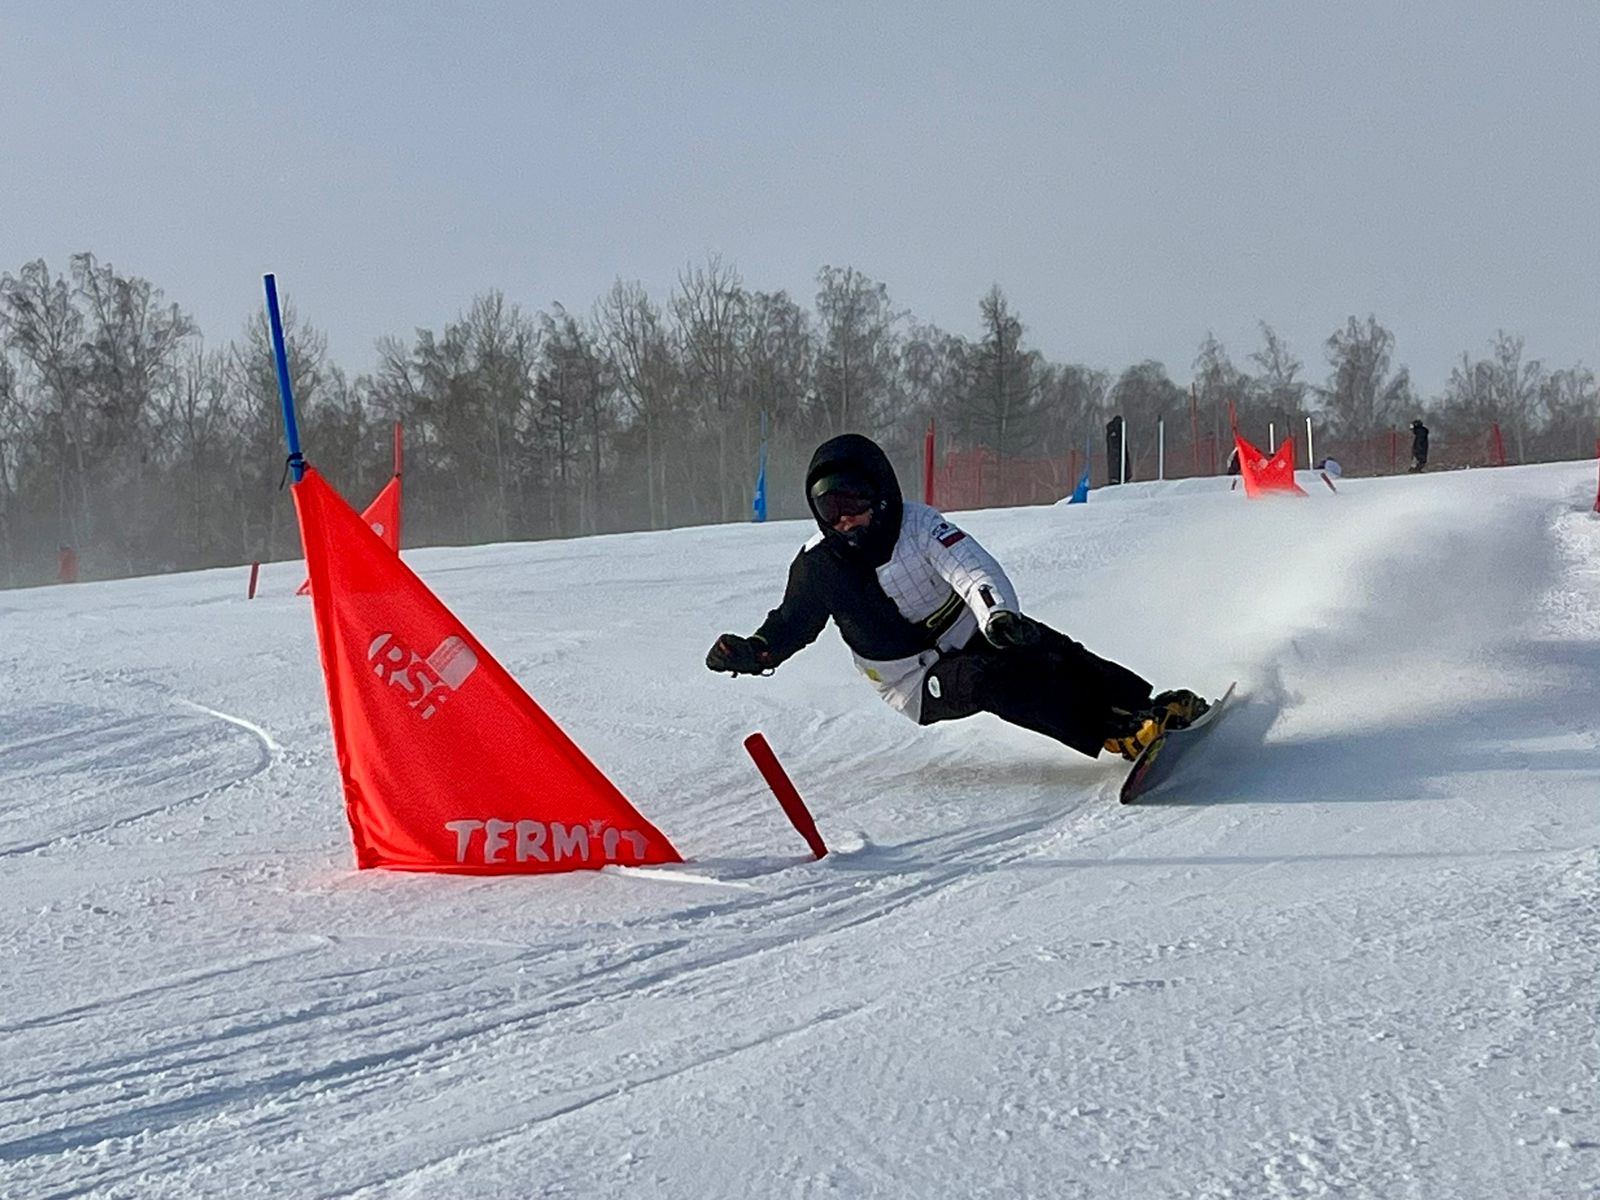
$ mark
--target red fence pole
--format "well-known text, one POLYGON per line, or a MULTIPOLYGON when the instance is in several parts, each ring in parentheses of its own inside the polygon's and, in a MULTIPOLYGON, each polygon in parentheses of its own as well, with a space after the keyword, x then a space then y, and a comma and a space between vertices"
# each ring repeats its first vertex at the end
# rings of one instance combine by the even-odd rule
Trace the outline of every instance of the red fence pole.
POLYGON ((1506 465, 1505 449, 1501 429, 1497 422, 1492 424, 1491 431, 1491 440, 1496 465, 1501 466, 1506 465))
POLYGON ((935 507, 934 463, 935 459, 935 423, 931 418, 925 436, 923 473, 924 489, 923 501, 928 506, 935 507))
POLYGON ((260 563, 257 561, 252 563, 247 593, 247 599, 253 599, 256 593, 259 574, 260 563))
POLYGON ((828 851, 803 800, 762 734, 758 731, 748 735, 743 744, 777 798, 785 814, 804 839, 817 859, 824 857, 828 851))
POLYGON ((1198 412, 1197 393, 1195 385, 1191 382, 1191 463, 1193 476, 1199 477, 1200 473, 1199 454, 1200 440, 1198 428, 1198 412))

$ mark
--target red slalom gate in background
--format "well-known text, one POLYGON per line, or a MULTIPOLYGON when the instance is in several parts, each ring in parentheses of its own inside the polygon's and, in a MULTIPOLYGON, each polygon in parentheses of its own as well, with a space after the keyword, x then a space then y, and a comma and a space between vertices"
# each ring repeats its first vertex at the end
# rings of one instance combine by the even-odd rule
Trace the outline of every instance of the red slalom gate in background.
POLYGON ((822 859, 828 851, 803 800, 762 734, 758 731, 749 735, 744 741, 744 746, 777 798, 784 812, 796 829, 806 841, 816 859, 822 859))

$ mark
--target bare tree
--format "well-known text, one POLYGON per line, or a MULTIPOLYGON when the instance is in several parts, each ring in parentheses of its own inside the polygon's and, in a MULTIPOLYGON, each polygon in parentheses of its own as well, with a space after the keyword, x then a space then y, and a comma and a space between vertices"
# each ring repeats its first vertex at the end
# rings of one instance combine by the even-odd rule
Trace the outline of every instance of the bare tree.
POLYGON ((1525 461, 1527 436, 1537 416, 1537 408, 1546 373, 1540 360, 1523 360, 1524 338, 1500 330, 1492 343, 1490 380, 1498 422, 1513 435, 1518 461, 1525 461))
POLYGON ((89 493, 90 431, 84 322, 67 279, 53 276, 42 258, 25 265, 16 276, 0 275, 0 336, 32 376, 41 402, 41 450, 48 454, 56 472, 57 538, 78 545, 93 536, 92 509, 89 493))
POLYGON ((759 436, 763 414, 768 420, 769 446, 777 450, 768 457, 768 510, 787 511, 800 489, 789 486, 791 476, 800 477, 810 450, 801 444, 810 437, 805 406, 806 394, 814 389, 816 344, 809 314, 783 292, 772 293, 753 293, 748 299, 744 352, 744 383, 749 392, 744 406, 747 441, 759 436))
MULTIPOLYGON (((241 341, 234 342, 229 349, 230 424, 239 464, 235 484, 236 513, 239 523, 239 545, 244 557, 264 559, 298 554, 298 545, 280 488, 286 472, 286 444, 271 331, 265 314, 257 314, 247 323, 241 341)), ((296 307, 284 300, 281 317, 291 389, 298 405, 315 404, 325 378, 326 336, 301 321, 296 307)))
POLYGON ((659 311, 639 282, 626 283, 619 279, 598 306, 597 317, 620 391, 644 431, 649 528, 660 528, 670 523, 670 510, 661 453, 677 393, 679 370, 659 311))
POLYGON ((16 582, 16 544, 13 534, 14 510, 17 490, 16 475, 20 454, 27 436, 24 421, 24 407, 17 380, 17 372, 8 355, 0 350, 0 573, 0 586, 14 586, 16 582))
POLYGON ((749 422, 740 419, 740 399, 749 393, 740 387, 747 325, 747 298, 737 271, 712 254, 703 268, 687 268, 680 273, 672 307, 677 321, 687 380, 696 402, 694 408, 701 425, 709 431, 717 447, 717 500, 719 520, 730 519, 733 495, 729 456, 731 439, 736 430, 743 435, 737 448, 743 462, 750 456, 749 422))
POLYGON ((611 385, 607 363, 593 333, 558 304, 553 314, 542 315, 542 352, 535 385, 538 424, 543 432, 550 477, 546 480, 553 531, 559 536, 577 531, 593 532, 598 526, 598 498, 602 476, 604 441, 609 433, 611 385))
POLYGON ((1171 381, 1163 364, 1152 360, 1147 360, 1123 370, 1113 387, 1110 397, 1111 407, 1125 418, 1124 435, 1130 469, 1143 453, 1155 457, 1158 423, 1184 410, 1187 394, 1171 381))
POLYGON ((178 367, 175 385, 167 394, 158 417, 162 443, 173 469, 173 486, 182 499, 182 520, 194 560, 201 565, 217 565, 243 556, 227 553, 233 541, 219 519, 226 511, 215 503, 232 466, 229 424, 229 359, 225 351, 209 351, 197 343, 186 351, 178 367))
POLYGON ((1364 323, 1351 316, 1345 328, 1328 337, 1326 344, 1327 359, 1333 371, 1321 393, 1330 424, 1338 435, 1353 440, 1366 440, 1391 425, 1399 416, 1417 405, 1407 369, 1403 366, 1390 373, 1395 337, 1370 315, 1364 323))
MULTIPOLYGON (((106 540, 120 552, 125 569, 131 572, 140 558, 152 556, 139 548, 139 541, 160 535, 159 522, 150 519, 151 492, 140 477, 149 462, 158 394, 175 387, 180 350, 197 335, 196 325, 174 304, 163 303, 161 291, 143 279, 119 276, 110 264, 100 264, 91 253, 73 255, 70 266, 77 296, 85 309, 84 382, 91 408, 91 447, 96 477, 94 488, 104 519, 117 533, 106 540)), ((172 547, 164 540, 153 556, 171 562, 172 547)))
POLYGON ((519 441, 525 442, 536 421, 534 392, 540 345, 540 326, 497 290, 476 297, 463 323, 462 337, 469 380, 463 394, 464 414, 477 425, 476 447, 466 452, 493 483, 501 539, 509 538, 522 514, 522 487, 524 476, 515 458, 519 441))
POLYGON ((818 275, 819 290, 816 299, 822 342, 817 371, 817 391, 832 434, 855 428, 872 432, 878 428, 884 416, 882 409, 891 400, 898 363, 898 347, 894 329, 898 316, 891 308, 886 287, 867 278, 853 268, 823 267, 818 275))
POLYGON ((1193 375, 1192 395, 1199 408, 1208 414, 1212 432, 1220 439, 1230 440, 1230 414, 1237 420, 1241 428, 1257 441, 1262 439, 1257 427, 1272 419, 1253 402, 1255 398, 1251 380, 1233 364, 1225 346, 1209 331, 1192 365, 1193 375))
POLYGON ((1041 387, 1040 411, 1043 418, 1044 434, 1041 447, 1048 455, 1060 455, 1083 449, 1091 455, 1096 434, 1109 411, 1108 404, 1113 382, 1109 373, 1077 364, 1047 367, 1041 387))
MULTIPOLYGON (((931 324, 913 324, 902 344, 900 358, 900 384, 904 400, 905 416, 920 432, 929 420, 935 420, 948 431, 968 416, 964 409, 966 382, 965 366, 970 349, 962 339, 931 324)), ((970 434, 970 427, 962 432, 970 434)))
POLYGON ((1256 380, 1264 399, 1271 408, 1289 413, 1301 412, 1309 386, 1298 377, 1303 365, 1290 351, 1287 345, 1271 326, 1263 321, 1259 325, 1263 341, 1263 346, 1249 356, 1261 371, 1256 380))
POLYGON ((1580 365, 1550 372, 1542 379, 1539 401, 1545 423, 1547 452, 1558 458, 1585 458, 1597 452, 1596 436, 1600 433, 1600 397, 1594 371, 1580 365))
POLYGON ((1523 362, 1523 339, 1500 330, 1491 344, 1490 357, 1473 362, 1465 352, 1452 372, 1443 396, 1443 407, 1453 421, 1482 430, 1494 424, 1512 435, 1517 459, 1525 460, 1529 432, 1537 421, 1541 397, 1546 396, 1546 372, 1539 361, 1523 362))
POLYGON ((1010 309, 1002 290, 995 284, 979 303, 983 334, 977 344, 968 347, 965 360, 968 401, 979 437, 997 452, 1003 479, 1006 456, 1017 452, 1028 439, 1028 423, 1042 383, 1042 364, 1038 353, 1022 348, 1023 323, 1010 309))

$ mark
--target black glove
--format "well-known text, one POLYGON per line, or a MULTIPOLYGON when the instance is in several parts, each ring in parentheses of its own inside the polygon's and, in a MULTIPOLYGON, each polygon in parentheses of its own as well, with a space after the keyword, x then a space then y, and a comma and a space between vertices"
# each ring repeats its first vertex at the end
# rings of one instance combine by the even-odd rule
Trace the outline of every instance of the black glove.
POLYGON ((992 613, 983 631, 987 639, 995 646, 1003 649, 1032 647, 1040 642, 1040 630, 1038 624, 1024 615, 1004 610, 999 610, 992 613))
POLYGON ((734 674, 761 674, 774 667, 772 652, 763 639, 757 637, 747 638, 734 634, 722 634, 707 653, 706 664, 709 670, 734 674))

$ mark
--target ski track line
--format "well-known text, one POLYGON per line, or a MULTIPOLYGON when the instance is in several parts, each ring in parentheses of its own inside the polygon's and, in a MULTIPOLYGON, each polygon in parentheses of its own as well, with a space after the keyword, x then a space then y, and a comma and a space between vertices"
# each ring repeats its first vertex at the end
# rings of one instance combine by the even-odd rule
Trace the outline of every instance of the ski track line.
POLYGON ((204 706, 181 696, 172 696, 173 702, 239 727, 251 732, 261 740, 269 754, 275 759, 283 755, 283 747, 262 727, 244 718, 204 706))
MULTIPOLYGON (((931 838, 908 844, 931 851, 934 864, 867 860, 829 884, 825 904, 817 904, 817 880, 808 871, 789 888, 734 906, 739 911, 796 901, 809 904, 802 913, 785 913, 784 920, 802 915, 815 920, 821 911, 840 917, 806 933, 808 941, 883 918, 965 879, 970 881, 1028 857, 1070 835, 1071 830, 1056 830, 1041 847, 1037 835, 1063 814, 1053 807, 1043 808, 998 829, 966 830, 956 836, 931 838), (862 910, 857 883, 896 869, 915 876, 862 910)), ((556 993, 577 993, 559 1004, 541 1004, 511 1019, 451 1029, 441 1050, 436 1023, 430 1041, 335 1063, 316 1073, 290 1072, 193 1096, 142 1113, 146 1129, 151 1116, 166 1127, 194 1118, 198 1109, 213 1108, 253 1096, 276 1095, 307 1083, 370 1087, 376 1079, 402 1070, 410 1074, 441 1057, 456 1057, 462 1041, 492 1035, 495 1041, 560 1012, 615 1000, 620 996, 603 982, 656 957, 679 955, 696 943, 685 937, 649 947, 598 972, 584 973, 556 993)), ((711 957, 696 953, 690 962, 665 962, 645 976, 627 975, 625 990, 653 989, 721 968, 793 940, 783 935, 756 938, 711 957)), ((102 1139, 106 1134, 140 1124, 102 1120, 0 1146, 0 1155, 11 1158, 49 1148, 57 1150, 102 1139)), ((666 1079, 771 1040, 772 1034, 657 1073, 652 1079, 666 1079)), ((616 1084, 525 1123, 524 1128, 586 1108, 625 1089, 616 1084)), ((1118 981, 1083 991, 1081 999, 1092 1002, 1123 986, 1168 986, 1168 981, 1118 981)), ((726 906, 705 906, 676 914, 679 920, 731 914, 726 906)), ((514 1130, 457 1154, 479 1151, 519 1132, 514 1130)), ((1086 804, 1065 811, 1068 817, 1092 806, 1086 804)), ((374 1186, 364 1183, 352 1195, 374 1186)), ((429 1169, 428 1163, 407 1173, 429 1169)), ((396 1000, 393 995, 371 1003, 396 1000)))
MULTIPOLYGON (((430 1012, 425 1021, 410 1017, 419 991, 438 1001, 442 995, 437 977, 407 974, 400 988, 324 1000, 294 1014, 293 1019, 260 1020, 130 1054, 86 1068, 93 1085, 105 1086, 107 1070, 124 1070, 132 1077, 145 1077, 192 1065, 192 1048, 278 1030, 277 1044, 285 1027, 326 1018, 345 1018, 362 1010, 398 1006, 399 1020, 385 1021, 380 1014, 369 1014, 368 1027, 391 1026, 404 1041, 362 1055, 340 1057, 313 1070, 284 1070, 249 1079, 208 1079, 185 1088, 185 1095, 163 1103, 105 1115, 0 1144, 0 1162, 81 1149, 112 1138, 130 1138, 221 1115, 231 1106, 249 1102, 240 1136, 250 1137, 250 1123, 268 1118, 261 1105, 308 1087, 324 1098, 350 1086, 364 1091, 386 1077, 405 1079, 460 1057, 461 1045, 481 1038, 494 1043, 514 1034, 522 1035, 548 1018, 618 996, 592 993, 592 976, 582 976, 547 995, 577 994, 506 1017, 503 1009, 489 1014, 466 1000, 445 1013, 430 1012)), ((166 981, 161 987, 140 989, 139 996, 220 976, 243 967, 288 958, 323 946, 319 944, 218 971, 166 981)), ((687 938, 646 948, 600 973, 602 977, 688 945, 687 938)), ((154 1158, 181 1162, 189 1151, 182 1145, 146 1155, 136 1169, 146 1171, 154 1158)), ((451 981, 449 988, 470 995, 479 984, 472 978, 451 981)), ((230 1052, 220 1051, 211 1057, 227 1066, 233 1062, 230 1052)), ((81 1098, 72 1102, 80 1113, 86 1101, 81 1098)), ((414 972, 415 963, 398 969, 414 972)))
MULTIPOLYGON (((188 794, 167 798, 139 811, 121 813, 74 829, 46 834, 30 841, 0 845, 0 858, 23 855, 123 828, 153 816, 202 801, 262 775, 281 759, 284 750, 265 730, 248 721, 197 704, 180 697, 170 697, 174 703, 250 732, 258 741, 258 756, 253 766, 188 794)), ((69 750, 90 755, 89 771, 129 734, 145 734, 154 718, 148 715, 118 717, 90 728, 65 729, 0 748, 0 756, 25 748, 37 748, 66 739, 69 750)), ((203 760, 196 765, 171 769, 168 774, 140 777, 134 783, 146 788, 206 770, 207 762, 203 760)), ((120 792, 127 786, 113 783, 107 787, 120 792)))
MULTIPOLYGON (((263 1078, 221 1084, 214 1080, 186 1097, 121 1115, 114 1114, 0 1145, 0 1160, 82 1148, 111 1137, 128 1137, 140 1130, 168 1130, 248 1100, 259 1116, 258 1101, 312 1085, 326 1099, 349 1089, 368 1090, 381 1078, 409 1078, 459 1058, 463 1044, 474 1043, 477 1053, 493 1053, 493 1046, 543 1027, 552 1017, 619 1001, 629 994, 653 993, 794 942, 792 934, 780 928, 709 955, 702 952, 703 939, 676 937, 643 947, 597 971, 585 971, 518 1013, 499 1009, 490 1017, 470 1005, 451 1015, 432 1014, 425 1024, 401 1020, 397 1032, 413 1034, 408 1042, 366 1055, 342 1058, 311 1072, 281 1071, 263 1078), (651 970, 638 974, 641 965, 664 958, 651 970)), ((964 830, 954 836, 926 839, 913 845, 928 846, 936 865, 916 864, 910 880, 883 893, 880 886, 864 909, 859 884, 883 877, 876 862, 831 881, 820 904, 816 878, 808 871, 787 889, 769 896, 755 895, 735 906, 708 905, 675 914, 675 920, 695 920, 714 915, 738 918, 776 903, 791 910, 777 917, 780 926, 798 918, 823 924, 804 933, 807 942, 880 920, 961 881, 976 882, 991 871, 1034 854, 1037 835, 1061 814, 1053 805, 1018 819, 999 829, 964 830), (986 862, 948 857, 1000 847, 1010 852, 986 862)), ((367 999, 369 1007, 409 1003, 403 993, 367 999)), ((572 1113, 619 1090, 613 1088, 564 1109, 572 1113)), ((415 988, 434 991, 435 979, 410 979, 415 988)), ((181 1160, 185 1150, 180 1146, 156 1157, 181 1160)), ((660 1075, 665 1078, 697 1065, 690 1062, 660 1075)), ((760 1043, 751 1041, 717 1056, 722 1057, 760 1043)))
MULTIPOLYGON (((324 1194, 331 1200, 356 1200, 386 1194, 385 1189, 427 1176, 452 1164, 461 1164, 556 1121, 644 1087, 681 1076, 703 1067, 726 1061, 755 1048, 774 1045, 813 1032, 821 1026, 871 1013, 893 997, 887 994, 854 1005, 830 1007, 790 1029, 766 1033, 628 1081, 591 1089, 584 1095, 464 1147, 458 1147, 430 1161, 344 1191, 324 1194)), ((1192 982, 1182 977, 1111 979, 1058 996, 1050 1012, 1081 1011, 1130 994, 1180 987, 1192 982)), ((971 870, 958 867, 952 873, 941 872, 925 886, 900 889, 889 904, 875 907, 875 912, 858 914, 807 936, 807 940, 836 933, 887 915, 944 886, 951 875, 970 876, 971 870)), ((654 979, 630 980, 630 987, 650 988, 667 982, 677 983, 696 974, 730 964, 762 950, 795 944, 792 938, 779 935, 756 946, 746 945, 731 953, 694 963, 685 969, 661 973, 654 979)), ((945 983, 966 979, 976 969, 970 963, 943 972, 935 981, 945 983)), ((1022 895, 1046 885, 1041 883, 1021 888, 1022 895)), ((1007 857, 1010 861, 1026 856, 1027 851, 1007 857)), ((807 889, 796 888, 793 894, 797 897, 807 889)), ((1027 823, 1035 832, 1042 824, 1027 823)), ((1004 861, 989 865, 1003 868, 1004 861)))
POLYGON ((527 1119, 516 1126, 480 1139, 472 1145, 456 1148, 442 1155, 379 1180, 370 1180, 341 1191, 321 1193, 321 1200, 360 1200, 364 1197, 389 1195, 390 1188, 407 1180, 434 1173, 453 1163, 463 1163, 508 1142, 528 1135, 598 1104, 731 1060, 753 1049, 776 1046, 813 1033, 818 1029, 868 1013, 883 1003, 882 999, 831 1009, 784 1029, 765 1033, 637 1078, 610 1083, 527 1119))
POLYGON ((19 1021, 0 1024, 0 1034, 16 1033, 59 1024, 102 1008, 110 1001, 119 1003, 163 994, 173 989, 214 979, 227 977, 241 970, 287 960, 321 948, 322 941, 314 935, 299 935, 307 941, 302 945, 262 954, 245 957, 192 972, 181 972, 143 985, 110 998, 102 997, 92 1002, 55 1010, 19 1021))

